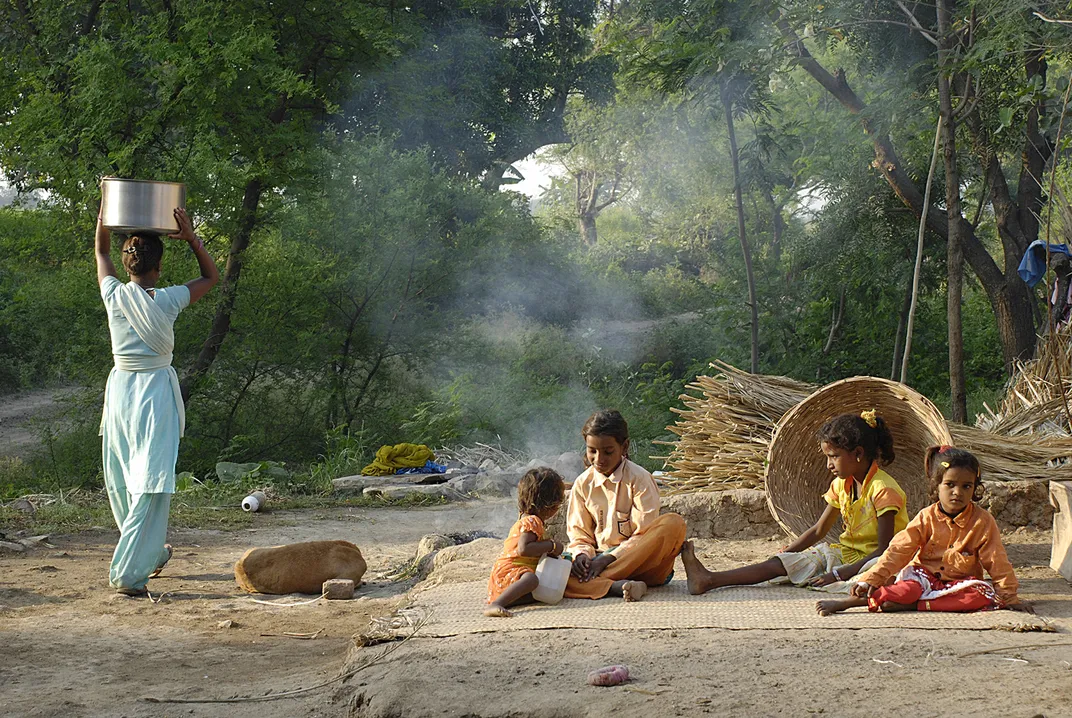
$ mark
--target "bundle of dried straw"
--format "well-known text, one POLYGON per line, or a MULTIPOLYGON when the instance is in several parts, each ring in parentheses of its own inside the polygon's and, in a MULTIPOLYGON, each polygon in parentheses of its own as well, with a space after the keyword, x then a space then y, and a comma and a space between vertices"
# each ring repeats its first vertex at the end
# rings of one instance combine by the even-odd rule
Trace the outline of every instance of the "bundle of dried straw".
POLYGON ((1036 350, 1036 358, 1027 362, 1017 362, 1015 372, 1006 389, 1006 394, 997 412, 984 404, 988 413, 977 416, 976 426, 995 433, 1010 435, 1035 434, 1065 437, 1071 436, 1068 412, 1060 390, 1063 383, 1066 396, 1072 396, 1072 327, 1066 327, 1040 341, 1036 350))

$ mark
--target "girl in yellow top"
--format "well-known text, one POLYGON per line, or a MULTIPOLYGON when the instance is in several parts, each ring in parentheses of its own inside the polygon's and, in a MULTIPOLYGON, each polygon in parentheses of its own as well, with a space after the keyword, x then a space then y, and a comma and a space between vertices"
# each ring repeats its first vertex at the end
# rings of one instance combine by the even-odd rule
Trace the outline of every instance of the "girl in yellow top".
POLYGON ((561 506, 564 495, 563 478, 551 468, 533 468, 523 476, 518 486, 518 507, 520 516, 505 540, 501 556, 496 560, 489 578, 487 607, 483 614, 490 617, 512 617, 509 606, 532 601, 531 593, 540 584, 535 572, 540 557, 544 555, 559 556, 564 546, 558 541, 545 538, 545 522, 555 515, 561 506))
POLYGON ((870 566, 885 550, 895 534, 908 524, 904 492, 895 480, 879 467, 894 461, 893 438, 885 422, 871 409, 859 415, 843 414, 827 422, 819 432, 820 448, 827 458, 827 466, 835 476, 823 497, 827 505, 818 520, 780 553, 761 563, 716 573, 705 568, 696 556, 692 542, 686 542, 681 555, 687 576, 690 594, 700 594, 722 586, 754 584, 785 577, 793 584, 835 592, 848 592, 849 580, 870 566), (827 544, 822 541, 840 515, 845 528, 837 544, 827 544))

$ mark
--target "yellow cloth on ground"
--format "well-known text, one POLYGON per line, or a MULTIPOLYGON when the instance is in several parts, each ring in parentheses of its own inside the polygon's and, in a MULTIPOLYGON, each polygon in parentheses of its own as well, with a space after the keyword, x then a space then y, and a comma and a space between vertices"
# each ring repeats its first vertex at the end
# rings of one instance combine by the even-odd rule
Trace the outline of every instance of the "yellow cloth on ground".
POLYGON ((375 476, 394 475, 400 468, 413 468, 425 466, 426 462, 435 458, 434 454, 427 446, 407 443, 392 445, 384 445, 378 450, 374 461, 362 469, 362 475, 375 476))

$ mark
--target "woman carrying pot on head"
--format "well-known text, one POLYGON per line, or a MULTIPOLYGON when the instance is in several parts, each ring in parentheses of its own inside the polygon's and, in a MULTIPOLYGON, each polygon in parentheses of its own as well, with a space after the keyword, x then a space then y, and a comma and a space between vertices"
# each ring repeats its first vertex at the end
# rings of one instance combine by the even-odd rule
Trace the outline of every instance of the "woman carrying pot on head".
POLYGON ((119 280, 110 254, 111 236, 99 215, 94 239, 98 280, 108 319, 114 364, 107 381, 101 427, 104 477, 111 508, 121 534, 110 565, 109 582, 119 593, 131 596, 147 595, 147 579, 158 574, 171 555, 171 546, 165 543, 171 496, 175 490, 175 471, 180 437, 184 434, 185 414, 177 376, 171 364, 174 345, 173 325, 180 311, 206 294, 219 280, 218 268, 195 232, 184 209, 173 210, 180 231, 168 236, 186 242, 196 257, 202 276, 183 285, 157 288, 163 251, 163 240, 154 233, 132 234, 122 245, 122 263, 131 279, 126 285, 119 280))

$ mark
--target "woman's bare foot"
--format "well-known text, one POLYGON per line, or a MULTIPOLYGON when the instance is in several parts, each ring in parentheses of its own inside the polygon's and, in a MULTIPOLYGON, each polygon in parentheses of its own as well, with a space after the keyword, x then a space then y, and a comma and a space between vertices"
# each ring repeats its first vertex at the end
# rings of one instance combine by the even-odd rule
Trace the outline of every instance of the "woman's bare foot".
POLYGON ((514 613, 502 606, 492 603, 484 610, 483 615, 487 617, 496 617, 509 618, 514 616, 514 613))
POLYGON ((917 607, 915 603, 907 604, 901 604, 890 601, 886 601, 881 604, 880 609, 881 612, 890 612, 913 611, 917 610, 917 607))
POLYGON ((697 595, 705 593, 715 587, 714 573, 705 568, 695 554, 695 547, 691 541, 686 541, 683 545, 680 554, 681 559, 684 566, 687 578, 687 587, 690 594, 697 595))
POLYGON ((816 611, 822 616, 828 616, 834 613, 840 612, 852 607, 867 606, 867 598, 849 597, 846 598, 821 600, 816 603, 816 611))
POLYGON ((648 587, 646 583, 636 580, 625 581, 622 587, 622 595, 625 602, 632 602, 641 600, 646 593, 648 587))

